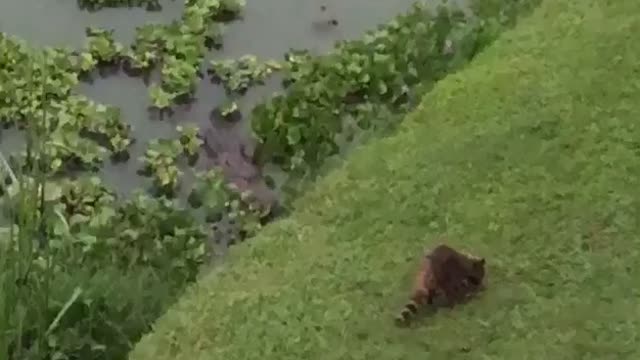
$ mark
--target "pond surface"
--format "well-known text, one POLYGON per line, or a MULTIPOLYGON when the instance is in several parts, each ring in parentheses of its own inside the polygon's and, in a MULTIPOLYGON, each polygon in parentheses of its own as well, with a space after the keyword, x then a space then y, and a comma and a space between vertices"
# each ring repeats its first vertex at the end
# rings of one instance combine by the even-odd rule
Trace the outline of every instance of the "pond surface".
MULTIPOLYGON (((151 180, 136 174, 141 165, 137 159, 143 153, 150 139, 175 136, 175 128, 177 124, 193 123, 199 125, 216 152, 215 158, 202 155, 197 167, 201 169, 226 162, 226 175, 242 188, 252 190, 262 202, 272 203, 279 197, 277 189, 270 189, 265 183, 263 172, 274 178, 276 184, 282 183, 284 176, 276 170, 258 169, 247 158, 251 156, 254 145, 247 116, 235 123, 209 120, 211 111, 225 100, 225 93, 221 86, 212 84, 205 76, 196 92, 197 101, 188 106, 177 107, 174 114, 161 120, 147 110, 150 105, 147 86, 140 78, 133 78, 122 73, 103 78, 98 77, 91 83, 80 83, 79 92, 99 102, 119 107, 124 120, 132 125, 135 142, 131 148, 131 160, 125 163, 106 165, 100 173, 108 186, 124 197, 133 189, 151 186, 151 180)), ((248 0, 242 19, 227 25, 222 49, 207 53, 207 64, 210 59, 236 58, 246 54, 256 55, 259 60, 282 60, 284 53, 291 49, 307 49, 316 54, 328 52, 337 40, 355 39, 408 9, 416 0, 248 0), (331 19, 337 20, 337 26, 327 25, 331 19)), ((36 46, 57 46, 82 47, 85 40, 85 27, 96 26, 115 30, 115 39, 127 47, 134 39, 136 27, 149 22, 167 23, 180 18, 184 5, 184 0, 164 0, 162 12, 149 12, 140 8, 103 9, 93 13, 78 9, 76 0, 0 0, 0 31, 17 36, 36 46)), ((245 116, 259 101, 281 89, 279 76, 272 76, 264 86, 253 87, 242 97, 236 100, 245 116)), ((213 227, 221 242, 216 246, 222 255, 237 233, 237 229, 223 220, 213 227)), ((12 129, 2 132, 0 147, 5 154, 17 150, 24 144, 20 131, 12 129)), ((185 171, 180 199, 184 200, 191 178, 185 171)), ((431 5, 441 4, 442 0, 425 0, 431 5)), ((457 4, 466 0, 451 0, 457 4)))
MULTIPOLYGON (((283 59, 283 54, 291 48, 308 49, 315 53, 327 52, 337 40, 358 38, 365 32, 407 10, 416 0, 248 0, 241 20, 228 24, 222 49, 208 54, 208 58, 234 58, 246 54, 255 54, 259 60, 283 59), (326 24, 331 19, 337 19, 337 27, 326 24)), ((229 166, 228 172, 233 177, 241 178, 251 164, 242 157, 240 146, 253 147, 248 118, 233 124, 210 121, 210 111, 226 99, 222 87, 212 84, 205 78, 201 83, 196 95, 198 100, 189 106, 177 108, 173 116, 160 120, 153 117, 147 109, 150 105, 147 87, 140 78, 131 78, 121 74, 97 79, 91 84, 82 83, 80 92, 100 102, 120 107, 124 120, 131 124, 136 141, 131 150, 131 160, 123 164, 105 166, 103 173, 105 181, 122 194, 129 193, 132 188, 150 185, 150 181, 136 174, 139 164, 136 159, 142 154, 148 141, 155 138, 173 136, 176 124, 195 123, 208 132, 208 139, 216 145, 218 152, 226 153, 229 166)), ((133 40, 136 27, 148 22, 167 23, 180 17, 184 4, 183 0, 166 0, 162 2, 163 10, 159 12, 149 12, 140 8, 105 9, 92 13, 79 9, 75 0, 0 0, 0 31, 20 37, 35 45, 82 47, 85 38, 84 29, 88 26, 97 26, 115 30, 115 38, 126 46, 133 40)), ((259 101, 280 87, 279 78, 273 77, 266 86, 254 87, 237 103, 245 114, 259 101)), ((0 145, 4 151, 13 151, 20 142, 16 131, 4 132, 0 145)), ((265 188, 262 183, 247 185, 255 191, 254 187, 265 188)), ((431 4, 441 3, 437 0, 431 4)))
MULTIPOLYGON (((211 111, 225 100, 225 93, 221 86, 212 84, 205 75, 196 93, 197 101, 187 106, 175 107, 175 114, 161 120, 149 112, 150 101, 147 87, 141 79, 129 77, 122 73, 103 78, 98 77, 91 83, 81 83, 79 91, 99 102, 119 107, 125 120, 133 126, 133 135, 136 141, 131 148, 131 160, 125 163, 105 165, 101 175, 109 185, 123 196, 135 188, 151 186, 150 180, 135 173, 141 167, 137 159, 143 153, 150 139, 174 136, 176 124, 195 123, 207 134, 207 139, 221 156, 214 158, 202 156, 196 167, 202 169, 222 162, 227 164, 225 173, 243 188, 252 190, 261 200, 269 202, 279 196, 267 186, 262 175, 264 169, 257 169, 243 154, 242 146, 247 148, 250 157, 254 145, 247 116, 235 123, 209 120, 211 111)), ((223 49, 211 51, 207 56, 207 64, 210 59, 234 58, 247 54, 256 55, 259 60, 275 59, 282 60, 284 53, 290 49, 308 49, 313 53, 320 54, 330 50, 336 40, 359 38, 365 32, 407 10, 416 0, 248 0, 242 19, 226 25, 223 49), (327 24, 332 19, 338 20, 336 27, 327 24)), ((15 35, 37 46, 67 46, 78 48, 84 44, 86 26, 97 26, 115 30, 115 38, 127 47, 133 39, 136 27, 148 22, 167 23, 180 18, 184 5, 184 0, 163 0, 161 12, 149 12, 141 8, 103 9, 93 13, 79 9, 75 0, 0 0, 0 31, 15 35)), ((236 101, 244 114, 248 114, 255 104, 281 88, 279 76, 274 76, 263 86, 251 88, 247 94, 236 101)), ((10 152, 23 144, 20 134, 17 130, 4 131, 0 140, 0 149, 10 152)), ((277 184, 282 183, 283 175, 276 170, 265 169, 277 184)), ((186 171, 183 180, 186 186, 191 182, 186 171)), ((425 0, 431 5, 439 4, 441 0, 425 0)))

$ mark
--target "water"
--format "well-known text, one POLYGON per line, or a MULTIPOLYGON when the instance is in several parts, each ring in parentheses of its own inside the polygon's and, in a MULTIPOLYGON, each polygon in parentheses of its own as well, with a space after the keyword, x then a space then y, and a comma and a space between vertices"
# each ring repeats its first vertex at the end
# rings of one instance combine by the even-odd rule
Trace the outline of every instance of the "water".
MULTIPOLYGON (((245 54, 255 54, 260 60, 274 59, 281 60, 285 52, 292 48, 300 49, 305 48, 319 54, 328 51, 337 40, 358 38, 366 31, 408 9, 415 0, 248 0, 242 19, 228 25, 222 49, 208 54, 208 59, 238 57, 245 54), (334 18, 339 22, 337 26, 327 26, 327 21, 334 18), (327 11, 320 10, 323 5, 327 11)), ((247 118, 233 125, 209 121, 210 111, 226 98, 221 86, 211 84, 205 76, 197 92, 197 102, 187 107, 179 107, 173 116, 162 120, 154 119, 147 110, 150 105, 147 87, 140 78, 131 78, 121 73, 107 78, 98 78, 91 84, 81 84, 79 91, 97 101, 119 107, 125 120, 133 126, 133 135, 137 140, 131 150, 131 160, 123 164, 105 166, 102 173, 106 182, 124 195, 135 187, 148 186, 149 180, 136 174, 139 164, 136 159, 142 154, 148 141, 155 138, 173 136, 177 124, 194 123, 210 130, 210 139, 217 143, 220 151, 230 153, 239 163, 232 163, 229 170, 231 177, 237 171, 236 167, 252 166, 248 163, 240 164, 242 157, 238 156, 241 143, 251 148, 253 143, 247 118)), ((180 17, 184 5, 182 0, 165 0, 162 12, 149 12, 140 8, 105 9, 92 13, 79 9, 75 0, 1 0, 0 5, 0 31, 15 35, 39 46, 47 45, 81 47, 85 40, 84 30, 87 25, 115 29, 115 39, 126 45, 133 40, 136 27, 148 22, 167 23, 180 17)), ((246 114, 255 104, 279 87, 278 78, 272 78, 265 86, 253 88, 237 103, 246 114)), ((18 143, 15 131, 3 133, 0 145, 3 150, 15 149, 18 143)), ((255 191, 266 191, 262 181, 254 182, 248 186, 255 191)))

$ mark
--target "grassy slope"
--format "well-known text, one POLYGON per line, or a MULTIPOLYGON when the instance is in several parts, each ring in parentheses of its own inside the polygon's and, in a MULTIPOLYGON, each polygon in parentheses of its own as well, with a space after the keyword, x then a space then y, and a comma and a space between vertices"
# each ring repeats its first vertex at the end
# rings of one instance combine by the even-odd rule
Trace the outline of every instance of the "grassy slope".
POLYGON ((637 223, 640 207, 640 127, 634 122, 640 119, 640 43, 633 38, 640 31, 639 0, 547 0, 534 15, 506 34, 467 69, 442 81, 395 135, 357 150, 345 165, 321 181, 315 189, 300 200, 300 209, 293 217, 270 226, 247 246, 236 247, 231 266, 201 281, 158 323, 154 333, 142 339, 130 359, 239 359, 426 359, 483 359, 640 359, 640 290, 640 236, 637 223), (396 329, 391 319, 406 299, 411 274, 423 248, 435 244, 436 234, 447 233, 451 243, 488 257, 489 288, 479 299, 450 311, 444 309, 412 329, 396 329))

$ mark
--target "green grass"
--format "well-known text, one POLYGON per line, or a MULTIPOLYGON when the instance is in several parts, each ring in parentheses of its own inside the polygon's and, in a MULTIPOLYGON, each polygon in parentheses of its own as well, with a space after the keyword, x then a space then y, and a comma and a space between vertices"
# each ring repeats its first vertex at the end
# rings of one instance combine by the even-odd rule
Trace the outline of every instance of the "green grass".
POLYGON ((634 40, 640 28, 638 0, 546 0, 533 15, 508 32, 464 70, 441 81, 392 137, 372 142, 355 151, 343 166, 319 181, 315 188, 299 199, 295 215, 270 226, 250 243, 234 248, 229 266, 200 280, 157 324, 153 333, 143 338, 131 355, 131 360, 194 359, 297 359, 640 359, 640 232, 640 126, 634 122, 640 119, 640 42, 634 40), (392 318, 407 299, 412 273, 424 248, 435 245, 439 234, 449 235, 450 243, 488 258, 488 290, 471 303, 423 318, 415 328, 394 328, 392 318))

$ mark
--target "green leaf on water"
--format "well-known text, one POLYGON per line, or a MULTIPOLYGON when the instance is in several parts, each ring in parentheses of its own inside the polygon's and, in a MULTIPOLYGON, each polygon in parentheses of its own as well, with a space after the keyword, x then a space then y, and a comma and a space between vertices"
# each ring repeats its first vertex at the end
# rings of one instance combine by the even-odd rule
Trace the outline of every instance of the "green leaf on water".
POLYGON ((173 98, 172 94, 165 92, 160 85, 156 84, 152 84, 150 87, 150 95, 154 106, 160 109, 165 109, 169 107, 173 98))
POLYGON ((299 127, 289 127, 287 130, 287 136, 288 144, 291 145, 296 145, 300 142, 301 138, 301 132, 299 127))

